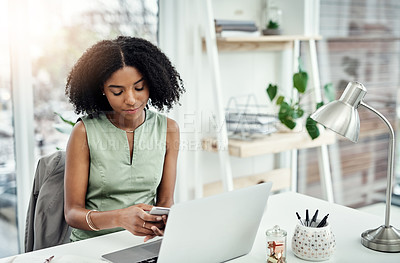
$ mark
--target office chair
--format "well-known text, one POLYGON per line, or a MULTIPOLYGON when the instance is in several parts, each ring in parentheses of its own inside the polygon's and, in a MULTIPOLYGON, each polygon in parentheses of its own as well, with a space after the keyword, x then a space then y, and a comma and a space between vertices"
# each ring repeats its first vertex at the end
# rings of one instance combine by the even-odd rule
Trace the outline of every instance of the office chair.
POLYGON ((36 250, 61 244, 69 242, 69 238, 71 229, 65 221, 64 212, 64 181, 65 159, 65 151, 58 151, 43 157, 39 160, 35 174, 32 191, 28 208, 25 229, 25 252, 36 250))

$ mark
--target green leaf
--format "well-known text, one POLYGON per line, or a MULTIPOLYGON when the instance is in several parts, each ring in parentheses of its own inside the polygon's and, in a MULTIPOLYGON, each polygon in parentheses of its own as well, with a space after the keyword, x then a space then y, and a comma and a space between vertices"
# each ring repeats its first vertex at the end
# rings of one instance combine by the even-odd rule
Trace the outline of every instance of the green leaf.
POLYGON ((281 105, 278 115, 279 120, 286 126, 290 129, 293 129, 296 125, 296 124, 293 117, 294 113, 294 109, 288 103, 284 102, 282 102, 281 105))
POLYGON ((317 126, 317 122, 315 121, 309 116, 306 121, 306 128, 308 133, 312 139, 313 140, 319 137, 320 133, 318 128, 317 126))
POLYGON ((269 29, 277 29, 279 28, 279 24, 277 22, 270 20, 269 21, 266 27, 269 29))
POLYGON ((296 122, 292 121, 294 120, 289 119, 285 119, 281 122, 290 129, 294 129, 296 125, 296 122))
POLYGON ((284 96, 279 96, 276 102, 277 105, 281 105, 282 103, 283 101, 284 103, 284 98, 285 100, 284 96))
POLYGON ((304 112, 304 111, 303 109, 299 107, 299 108, 296 109, 293 113, 293 118, 301 118, 303 116, 304 112))
POLYGON ((324 85, 324 90, 325 96, 328 100, 330 102, 334 100, 335 100, 335 93, 332 82, 324 85))
POLYGON ((59 116, 60 119, 64 122, 72 126, 73 126, 76 124, 73 122, 65 119, 61 116, 62 115, 56 112, 53 112, 58 116, 59 116))
POLYGON ((271 101, 274 99, 277 93, 277 89, 278 89, 277 85, 275 85, 269 84, 268 89, 267 87, 266 91, 271 101))
POLYGON ((322 102, 317 103, 316 105, 316 109, 318 109, 324 105, 324 102, 320 101, 322 102))
POLYGON ((308 75, 306 72, 302 71, 301 72, 295 73, 293 76, 293 86, 297 89, 299 93, 304 93, 306 90, 308 79, 308 75))
POLYGON ((279 121, 280 119, 283 123, 283 119, 284 121, 290 114, 290 110, 291 112, 289 104, 285 102, 282 102, 280 106, 279 113, 278 111, 278 115, 279 121))

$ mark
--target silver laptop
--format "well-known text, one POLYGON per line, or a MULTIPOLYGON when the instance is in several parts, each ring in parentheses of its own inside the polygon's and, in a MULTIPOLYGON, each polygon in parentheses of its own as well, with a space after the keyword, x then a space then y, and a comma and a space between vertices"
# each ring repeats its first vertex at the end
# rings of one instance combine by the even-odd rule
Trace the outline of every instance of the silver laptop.
POLYGON ((129 248, 103 255, 102 257, 114 263, 152 262, 165 263, 177 263, 181 262, 202 263, 223 262, 248 254, 251 249, 270 194, 272 183, 268 182, 245 188, 228 192, 213 196, 176 204, 170 210, 168 220, 163 238, 153 242, 146 243, 129 248))

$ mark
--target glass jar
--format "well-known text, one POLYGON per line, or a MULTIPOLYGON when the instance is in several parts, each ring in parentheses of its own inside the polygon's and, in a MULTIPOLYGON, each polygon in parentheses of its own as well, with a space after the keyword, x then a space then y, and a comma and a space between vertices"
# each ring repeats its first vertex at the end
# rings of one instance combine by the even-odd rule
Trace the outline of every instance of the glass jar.
POLYGON ((279 227, 280 226, 276 225, 271 229, 266 230, 266 246, 267 254, 266 252, 267 263, 286 263, 286 256, 287 232, 279 227))
POLYGON ((281 27, 282 19, 282 12, 280 8, 276 6, 269 6, 267 10, 267 29, 268 27, 268 26, 271 22, 276 24, 277 27, 274 29, 278 29, 281 27))
POLYGON ((273 3, 268 3, 266 10, 266 12, 264 24, 264 29, 262 30, 262 34, 265 35, 278 35, 282 34, 282 10, 277 6, 273 3))

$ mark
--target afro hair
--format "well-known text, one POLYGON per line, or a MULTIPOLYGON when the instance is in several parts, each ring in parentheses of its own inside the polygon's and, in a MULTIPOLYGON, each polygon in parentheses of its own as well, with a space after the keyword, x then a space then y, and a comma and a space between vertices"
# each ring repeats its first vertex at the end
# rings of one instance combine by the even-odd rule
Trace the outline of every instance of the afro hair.
POLYGON ((65 93, 74 107, 77 114, 83 113, 88 115, 106 111, 112 110, 108 102, 106 97, 102 95, 104 84, 114 72, 126 66, 131 66, 136 68, 143 76, 149 88, 149 105, 150 105, 161 111, 170 110, 174 104, 178 102, 181 94, 185 91, 181 77, 165 54, 157 47, 148 41, 143 39, 134 37, 121 36, 113 40, 104 40, 97 43, 85 51, 73 67, 68 76, 65 93))

